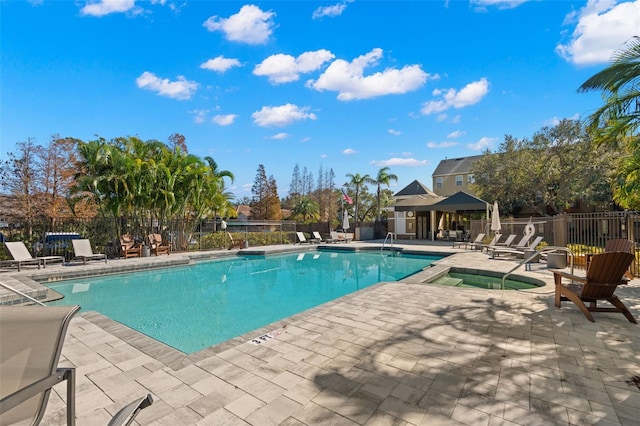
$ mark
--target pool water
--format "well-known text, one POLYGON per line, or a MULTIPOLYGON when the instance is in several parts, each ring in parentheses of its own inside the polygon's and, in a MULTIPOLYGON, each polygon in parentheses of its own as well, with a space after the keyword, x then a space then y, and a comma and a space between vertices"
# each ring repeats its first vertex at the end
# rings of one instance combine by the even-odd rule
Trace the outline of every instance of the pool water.
POLYGON ((51 284, 50 288, 66 296, 51 305, 80 305, 84 311, 96 311, 187 354, 198 351, 379 282, 398 280, 415 273, 442 257, 409 255, 391 256, 387 253, 314 251, 285 255, 235 257, 231 259, 200 262, 190 266, 82 279, 51 284))
POLYGON ((432 283, 442 285, 466 288, 496 289, 507 290, 522 290, 538 288, 538 285, 510 279, 505 280, 504 289, 502 286, 502 278, 500 277, 476 274, 449 272, 450 273, 433 281, 432 283))

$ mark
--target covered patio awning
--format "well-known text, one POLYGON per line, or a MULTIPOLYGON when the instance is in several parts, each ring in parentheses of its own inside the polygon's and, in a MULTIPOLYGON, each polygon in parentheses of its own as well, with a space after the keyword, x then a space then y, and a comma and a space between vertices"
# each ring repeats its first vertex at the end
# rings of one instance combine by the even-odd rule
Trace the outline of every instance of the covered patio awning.
POLYGON ((415 195, 405 199, 397 201, 394 208, 395 211, 430 211, 434 210, 433 206, 444 199, 444 197, 436 196, 415 195))
POLYGON ((485 201, 469 194, 463 191, 460 191, 455 194, 430 206, 429 210, 454 212, 486 211, 488 207, 488 203, 485 201))

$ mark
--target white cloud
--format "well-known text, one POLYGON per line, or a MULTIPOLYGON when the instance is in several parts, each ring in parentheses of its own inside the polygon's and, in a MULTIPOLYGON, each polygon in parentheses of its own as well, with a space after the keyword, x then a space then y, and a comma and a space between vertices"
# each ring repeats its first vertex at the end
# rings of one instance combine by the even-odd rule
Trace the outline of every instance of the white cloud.
POLYGON ((398 157, 385 160, 375 160, 370 162, 370 164, 380 167, 389 167, 393 166, 404 167, 410 167, 425 166, 429 164, 429 160, 419 160, 412 158, 396 158, 398 157))
POLYGON ((351 155, 359 153, 355 150, 351 148, 347 148, 342 151, 342 154, 347 155, 351 155))
POLYGON ((458 142, 452 141, 438 142, 434 142, 430 141, 425 145, 429 148, 439 149, 440 148, 447 148, 451 147, 459 145, 458 144, 458 142))
POLYGON ((205 109, 199 109, 201 110, 197 110, 189 111, 189 113, 194 114, 194 118, 193 121, 198 124, 200 124, 206 121, 206 117, 209 112, 209 110, 205 109))
POLYGON ((364 67, 376 65, 384 52, 378 47, 365 55, 355 58, 351 63, 340 59, 334 61, 316 81, 309 80, 306 86, 319 91, 326 90, 337 91, 339 100, 367 99, 390 94, 401 94, 418 89, 430 78, 435 79, 439 76, 431 76, 423 71, 419 65, 406 66, 401 69, 388 68, 382 71, 364 77, 364 67))
POLYGON ((307 112, 310 107, 299 107, 293 104, 288 103, 284 105, 275 107, 265 106, 259 111, 254 112, 252 115, 255 124, 262 127, 272 126, 281 127, 289 125, 296 121, 308 119, 314 120, 318 118, 315 114, 307 112))
POLYGON ((354 1, 352 0, 347 0, 346 2, 340 3, 330 6, 323 7, 319 7, 315 9, 312 15, 312 19, 319 19, 325 17, 335 17, 341 15, 347 7, 347 3, 354 1))
POLYGON ((453 132, 452 132, 447 135, 447 138, 452 139, 458 138, 464 135, 465 135, 466 132, 458 130, 453 132))
POLYGON ((468 144, 467 147, 468 148, 475 151, 482 151, 488 148, 490 148, 497 139, 488 137, 483 137, 477 142, 473 144, 468 144))
POLYGON ((269 139, 277 140, 281 140, 285 139, 289 137, 289 134, 285 132, 281 132, 271 136, 269 139))
POLYGON ((640 0, 618 3, 613 0, 589 0, 585 6, 578 12, 567 15, 565 22, 570 22, 577 17, 577 23, 570 40, 565 44, 558 44, 555 51, 566 60, 578 65, 591 65, 609 62, 616 51, 633 36, 639 35, 640 21, 640 0))
POLYGON ((254 45, 266 43, 273 32, 275 25, 273 19, 275 13, 262 11, 258 6, 252 5, 244 5, 237 14, 232 15, 228 18, 221 18, 217 16, 213 16, 207 19, 203 25, 209 32, 222 31, 227 39, 231 41, 241 42, 254 45))
POLYGON ((390 129, 389 128, 388 133, 392 135, 398 136, 402 134, 402 132, 394 129, 390 129))
POLYGON ((496 7, 499 9, 510 9, 515 8, 530 0, 470 0, 470 4, 477 10, 482 11, 489 7, 496 7))
POLYGON ((242 66, 238 59, 225 58, 224 56, 220 56, 208 60, 200 65, 200 68, 214 71, 222 73, 235 66, 242 66))
POLYGON ((321 67, 324 63, 333 59, 334 55, 328 50, 320 49, 322 50, 306 52, 300 55, 296 58, 290 55, 282 54, 277 54, 269 56, 254 68, 253 74, 259 76, 267 76, 270 82, 274 84, 286 83, 299 80, 299 74, 313 71, 321 67))
POLYGON ((421 110, 422 114, 427 115, 444 111, 450 108, 454 108, 458 109, 478 103, 489 92, 489 83, 484 77, 479 80, 468 84, 460 90, 451 89, 443 90, 437 89, 433 91, 433 96, 441 96, 442 100, 431 101, 425 102, 421 110))
POLYGON ((227 126, 233 124, 238 115, 234 114, 229 114, 225 115, 219 114, 212 118, 212 122, 221 126, 227 126))
POLYGON ((157 92, 160 95, 180 100, 185 100, 190 99, 197 89, 199 85, 195 82, 186 80, 185 76, 178 76, 176 81, 170 81, 167 79, 161 79, 154 74, 146 71, 136 79, 136 85, 140 88, 157 92))
POLYGON ((121 13, 129 11, 135 8, 135 0, 92 0, 87 2, 80 12, 83 15, 95 16, 99 17, 113 13, 121 13))

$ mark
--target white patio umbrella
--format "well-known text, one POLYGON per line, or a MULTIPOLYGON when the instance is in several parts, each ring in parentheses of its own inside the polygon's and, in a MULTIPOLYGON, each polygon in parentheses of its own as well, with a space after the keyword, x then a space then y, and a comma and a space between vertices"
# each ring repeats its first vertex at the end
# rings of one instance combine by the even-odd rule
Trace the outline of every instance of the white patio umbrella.
POLYGON ((444 228, 444 213, 442 213, 439 221, 438 230, 443 230, 444 228))
POLYGON ((499 213, 498 203, 499 202, 495 201, 493 207, 493 209, 491 219, 491 225, 490 229, 496 233, 500 233, 501 227, 501 225, 499 213))
POLYGON ((343 216, 342 228, 346 233, 346 230, 350 228, 350 225, 347 211, 345 209, 343 216))

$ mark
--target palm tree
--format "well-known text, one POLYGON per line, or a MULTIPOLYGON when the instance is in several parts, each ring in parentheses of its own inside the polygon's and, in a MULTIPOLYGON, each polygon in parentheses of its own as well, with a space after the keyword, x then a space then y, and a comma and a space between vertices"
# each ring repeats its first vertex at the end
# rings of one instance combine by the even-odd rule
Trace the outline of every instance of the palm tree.
POLYGON ((345 175, 350 179, 349 183, 355 187, 355 195, 354 199, 355 209, 354 214, 356 222, 355 226, 357 226, 359 221, 358 214, 358 198, 361 187, 367 184, 374 184, 377 182, 371 178, 367 173, 362 177, 359 173, 354 174, 356 175, 350 174, 345 175))
POLYGON ((595 90, 602 90, 605 103, 589 117, 588 125, 600 143, 604 143, 614 146, 620 154, 618 167, 616 171, 618 177, 617 182, 613 186, 614 200, 623 207, 634 209, 640 207, 640 200, 637 194, 640 184, 640 135, 638 131, 640 124, 640 36, 635 36, 626 43, 613 57, 612 63, 606 68, 593 76, 580 86, 579 91, 583 92, 595 90))
POLYGON ((380 222, 381 220, 381 185, 389 186, 391 181, 397 182, 398 180, 397 175, 389 173, 391 169, 388 167, 384 167, 379 169, 375 182, 377 186, 377 193, 376 197, 377 203, 377 221, 380 222))
POLYGON ((308 220, 315 220, 319 219, 319 208, 318 204, 307 196, 302 196, 293 207, 292 212, 293 217, 300 218, 304 223, 308 220))
POLYGON ((605 104, 589 117, 589 129, 598 131, 605 142, 616 143, 626 136, 634 135, 640 124, 640 37, 636 36, 631 39, 614 55, 611 65, 590 78, 580 86, 579 91, 584 92, 596 90, 602 90, 605 104))

